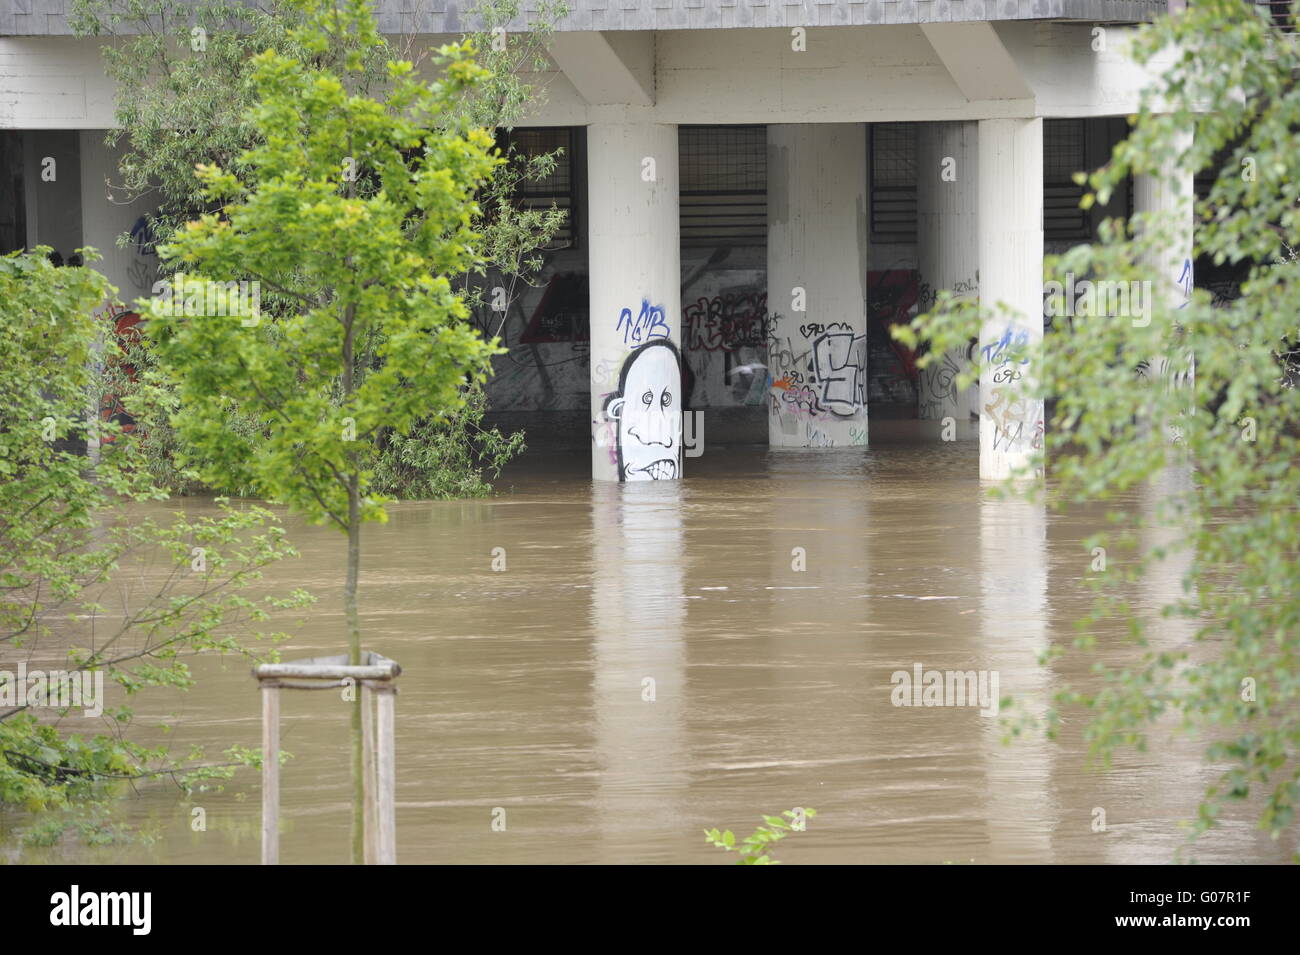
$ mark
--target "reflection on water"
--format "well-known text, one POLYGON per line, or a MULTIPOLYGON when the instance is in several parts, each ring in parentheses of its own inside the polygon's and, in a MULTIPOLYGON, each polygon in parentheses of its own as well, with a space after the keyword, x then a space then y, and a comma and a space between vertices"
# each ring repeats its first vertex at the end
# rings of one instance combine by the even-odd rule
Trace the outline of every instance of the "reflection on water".
MULTIPOLYGON (((1104 526, 1100 507, 1060 516, 1020 501, 991 501, 981 495, 975 446, 912 439, 873 428, 873 448, 830 453, 708 448, 681 483, 591 485, 586 455, 525 458, 492 501, 398 504, 388 524, 367 527, 361 601, 369 647, 401 661, 397 751, 400 862, 728 862, 700 833, 713 825, 748 831, 761 814, 810 805, 820 812, 806 832, 780 845, 787 862, 1170 862, 1210 771, 1200 764, 1198 743, 1156 732, 1150 754, 1123 753, 1107 773, 1085 769, 1084 717, 1070 713, 1056 743, 1034 735, 1004 746, 1000 724, 976 707, 894 706, 890 676, 899 670, 997 671, 1001 692, 1039 714, 1062 685, 1086 680, 1090 658, 1076 654, 1040 665, 1044 649, 1074 639, 1073 621, 1089 608, 1087 537, 1104 526), (505 570, 493 570, 493 549, 504 548, 505 570), (1105 809, 1107 831, 1092 828, 1098 807, 1105 809), (495 809, 504 809, 505 831, 492 829, 495 809)), ((347 706, 333 693, 285 694, 283 744, 295 756, 282 773, 282 860, 338 863, 348 856, 347 706)), ((257 862, 259 781, 248 773, 230 790, 184 799, 162 782, 143 787, 121 807, 126 818, 157 833, 156 842, 113 848, 6 849, 6 857, 26 861, 257 862), (207 832, 190 830, 194 806, 206 810, 207 832)), ((243 665, 200 662, 197 688, 186 694, 148 693, 138 704, 141 723, 169 718, 171 747, 258 745, 260 711, 254 682, 243 665)), ((308 587, 321 598, 285 656, 337 652, 345 643, 340 597, 343 539, 332 531, 289 524, 302 558, 277 570, 268 588, 308 587)), ((1199 846, 1203 861, 1285 861, 1293 849, 1253 831, 1249 806, 1199 846)), ((1135 604, 1149 612, 1177 591, 1180 569, 1170 565, 1135 604)), ((1164 621, 1159 641, 1187 641, 1191 628, 1164 621)), ((1120 644, 1122 626, 1098 634, 1103 647, 1120 644)))

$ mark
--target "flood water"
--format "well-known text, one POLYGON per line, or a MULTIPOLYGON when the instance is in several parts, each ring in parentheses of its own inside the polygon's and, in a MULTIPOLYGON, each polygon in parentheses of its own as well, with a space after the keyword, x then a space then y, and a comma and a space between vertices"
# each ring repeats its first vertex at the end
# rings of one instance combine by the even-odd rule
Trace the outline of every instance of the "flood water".
MULTIPOLYGON (((997 671, 1001 692, 1038 711, 1061 686, 1086 680, 1092 657, 1075 652, 1042 667, 1038 656, 1051 645, 1069 643, 1092 598, 1081 585, 1093 558, 1081 542, 1104 526, 1101 508, 1054 515, 1025 502, 988 500, 978 479, 978 448, 971 442, 945 444, 873 423, 870 449, 808 452, 709 447, 678 482, 593 486, 586 453, 524 456, 491 500, 396 505, 387 524, 366 526, 361 600, 366 646, 401 662, 396 744, 398 859, 406 863, 726 863, 735 860, 704 843, 701 829, 716 826, 747 834, 761 816, 800 805, 818 810, 807 831, 781 842, 776 856, 789 863, 1163 863, 1173 861, 1203 789, 1216 773, 1200 761, 1204 742, 1156 729, 1149 753, 1124 752, 1106 772, 1087 768, 1083 713, 1071 711, 1056 742, 1032 733, 1004 745, 1000 722, 972 707, 895 707, 891 673, 923 669, 997 671), (505 570, 493 571, 493 549, 504 548, 505 570), (496 808, 504 809, 505 831, 492 828, 496 808)), ((2 858, 26 862, 256 863, 259 858, 259 776, 246 770, 225 792, 183 796, 167 782, 144 784, 120 804, 120 816, 149 837, 126 845, 89 849, 70 836, 57 848, 20 850, 10 828, 2 858), (193 808, 206 814, 206 832, 191 831, 193 808)), ((284 692, 282 741, 293 757, 282 771, 282 862, 346 862, 349 824, 348 708, 338 692, 284 692)), ((194 666, 199 685, 186 694, 152 690, 137 699, 137 736, 168 741, 177 755, 199 742, 214 756, 231 743, 260 746, 260 700, 246 664, 203 659, 194 666), (145 727, 164 719, 176 727, 166 737, 145 727)), ((341 534, 287 521, 301 557, 274 568, 262 590, 305 586, 319 597, 282 653, 285 660, 343 651, 341 534)), ((1247 805, 1198 843, 1193 858, 1203 862, 1283 862, 1295 848, 1255 831, 1256 806, 1247 805)), ((1176 566, 1158 574, 1134 605, 1149 616, 1178 588, 1176 566)), ((1187 624, 1157 620, 1153 643, 1175 647, 1188 640, 1187 624)), ((1117 623, 1098 635, 1110 660, 1133 659, 1117 623)))

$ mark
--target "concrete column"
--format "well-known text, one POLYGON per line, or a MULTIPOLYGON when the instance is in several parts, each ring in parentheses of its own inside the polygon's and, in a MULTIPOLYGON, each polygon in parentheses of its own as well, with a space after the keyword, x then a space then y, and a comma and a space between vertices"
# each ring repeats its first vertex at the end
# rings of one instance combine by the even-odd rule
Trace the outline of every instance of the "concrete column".
POLYGON ((677 126, 650 122, 646 111, 633 107, 592 107, 592 123, 588 130, 590 322, 591 347, 592 473, 595 480, 621 481, 677 479, 682 475, 682 414, 678 135, 677 126))
POLYGON ((119 180, 117 167, 118 153, 104 143, 104 130, 81 130, 80 136, 81 178, 81 204, 83 244, 97 249, 103 258, 92 266, 107 278, 117 290, 117 298, 129 308, 136 299, 149 297, 158 272, 158 259, 149 236, 137 232, 137 240, 125 247, 118 247, 117 238, 125 233, 130 233, 146 214, 155 209, 148 196, 128 203, 124 195, 109 184, 119 180))
POLYGON ((770 125, 768 126, 768 310, 771 316, 769 331, 769 445, 774 448, 838 447, 867 444, 867 351, 866 272, 867 267, 866 138, 862 124, 770 125))
MULTIPOLYGON (((1192 287, 1194 207, 1194 177, 1192 172, 1178 167, 1175 161, 1170 161, 1156 174, 1142 174, 1134 177, 1134 214, 1156 217, 1147 226, 1155 229, 1162 251, 1151 264, 1156 276, 1153 291, 1178 308, 1190 297, 1192 287)), ((1180 137, 1176 150, 1179 155, 1191 146, 1190 134, 1180 137)))
MULTIPOLYGON (((947 290, 967 299, 978 297, 979 256, 978 215, 978 157, 977 122, 926 122, 918 126, 918 259, 920 279, 926 295, 922 305, 928 310, 938 292, 947 290)), ((968 350, 952 349, 918 373, 918 416, 929 421, 951 417, 960 422, 968 422, 978 407, 977 385, 959 393, 955 386, 956 377, 969 366, 968 350)))
MULTIPOLYGON (((1140 227, 1156 239, 1159 249, 1148 264, 1152 279, 1152 295, 1156 312, 1167 315, 1185 306, 1190 299, 1193 285, 1194 175, 1171 159, 1157 174, 1142 174, 1134 177, 1134 218, 1145 216, 1140 227)), ((1174 329, 1164 329, 1163 338, 1173 346, 1151 357, 1140 373, 1166 389, 1187 388, 1191 406, 1191 388, 1194 384, 1195 356, 1173 345, 1174 329)), ((1175 156, 1181 156, 1191 146, 1191 134, 1181 136, 1175 148, 1175 156)), ((1180 435, 1177 421, 1165 421, 1166 436, 1175 441, 1180 435)))
POLYGON ((1029 360, 1012 356, 1012 350, 1021 344, 1033 346, 1042 341, 1043 329, 1043 155, 1042 119, 981 119, 978 131, 980 293, 982 306, 988 312, 980 332, 980 477, 987 480, 1005 479, 1024 465, 1043 441, 1043 402, 1016 396, 1018 391, 1031 383, 1029 360))

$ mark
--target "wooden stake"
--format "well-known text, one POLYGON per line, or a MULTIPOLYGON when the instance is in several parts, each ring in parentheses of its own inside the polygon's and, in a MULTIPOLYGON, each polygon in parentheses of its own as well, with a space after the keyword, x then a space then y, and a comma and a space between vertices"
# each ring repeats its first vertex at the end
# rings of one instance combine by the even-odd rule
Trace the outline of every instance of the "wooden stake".
POLYGON ((395 824, 395 704, 396 688, 390 685, 376 687, 375 692, 378 698, 377 731, 378 753, 377 766, 376 811, 378 818, 377 863, 383 865, 396 865, 395 824))
POLYGON ((375 722, 373 710, 375 705, 375 693, 365 681, 360 683, 362 714, 364 798, 366 802, 365 823, 365 865, 376 864, 378 828, 377 807, 377 780, 375 750, 375 722))
POLYGON ((262 820, 262 865, 279 865, 279 756, 280 686, 276 681, 261 681, 263 712, 262 820))

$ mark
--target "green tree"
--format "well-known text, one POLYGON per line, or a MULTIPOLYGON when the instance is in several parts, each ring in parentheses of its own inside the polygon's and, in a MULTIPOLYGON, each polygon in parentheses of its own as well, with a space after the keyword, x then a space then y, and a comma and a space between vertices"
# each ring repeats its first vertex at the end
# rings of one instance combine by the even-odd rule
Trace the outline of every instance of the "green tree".
MULTIPOLYGON (((205 481, 246 485, 348 535, 344 601, 350 660, 360 662, 361 632, 357 601, 362 523, 385 518, 383 502, 371 489, 382 429, 405 431, 418 419, 443 416, 464 405, 463 383, 482 379, 495 348, 466 324, 467 308, 448 279, 475 266, 474 194, 497 166, 491 134, 464 121, 445 122, 454 102, 484 78, 467 45, 449 45, 440 50, 442 78, 430 84, 415 80, 410 61, 391 60, 382 100, 354 91, 369 56, 385 48, 366 0, 296 0, 308 23, 293 36, 310 61, 269 50, 255 58, 253 82, 259 100, 250 117, 261 144, 243 154, 232 169, 200 167, 206 198, 221 207, 182 228, 160 254, 186 270, 185 284, 204 301, 229 281, 255 281, 297 307, 267 323, 249 314, 215 317, 157 298, 143 305, 181 403, 173 419, 205 481), (231 430, 225 414, 234 403, 266 424, 255 438, 231 430), (361 196, 358 181, 373 187, 361 196)), ((360 700, 353 707, 353 860, 363 856, 360 700)))
MULTIPOLYGON (((200 653, 234 654, 250 660, 274 659, 272 647, 284 634, 253 630, 254 641, 240 636, 248 627, 260 627, 275 611, 304 605, 310 599, 299 591, 282 598, 251 599, 242 592, 268 565, 294 553, 265 509, 224 507, 219 515, 197 519, 141 517, 141 506, 166 498, 139 466, 135 437, 97 415, 99 384, 95 355, 103 324, 92 314, 111 290, 89 267, 55 268, 41 249, 0 258, 0 359, 6 371, 0 382, 0 708, 0 802, 34 811, 66 809, 79 802, 97 804, 109 782, 165 775, 188 787, 228 775, 257 757, 235 747, 220 765, 175 760, 162 747, 146 747, 130 739, 131 696, 150 687, 186 688, 194 682, 187 660, 200 653), (99 724, 75 707, 18 679, 15 666, 26 663, 45 674, 61 656, 63 673, 104 677, 126 693, 127 703, 103 709, 99 724), (124 571, 147 566, 164 572, 157 586, 128 588, 124 571), (115 598, 111 610, 100 603, 108 592, 115 598), (102 728, 98 733, 76 732, 76 726, 102 728)), ((61 833, 64 823, 52 818, 46 833, 61 833)))
MULTIPOLYGON (((1049 505, 1108 500, 1112 530, 1095 536, 1086 547, 1110 544, 1133 556, 1117 571, 1095 576, 1096 610, 1081 625, 1076 647, 1098 649, 1095 628, 1106 617, 1125 621, 1140 652, 1136 663, 1114 646, 1100 654, 1096 685, 1063 690, 1047 718, 1052 732, 1062 707, 1088 708, 1090 752, 1104 764, 1118 745, 1145 747, 1154 722, 1168 715, 1206 741, 1205 760, 1228 767, 1206 793, 1191 829, 1193 838, 1214 825, 1226 802, 1263 790, 1260 826, 1275 837, 1294 822, 1300 742, 1300 586, 1300 470, 1296 469, 1300 392, 1296 388, 1297 329, 1300 154, 1294 147, 1300 128, 1300 51, 1269 21, 1268 10, 1230 0, 1206 0, 1140 29, 1134 55, 1160 73, 1127 137, 1103 168, 1082 179, 1091 187, 1084 204, 1107 203, 1119 183, 1133 174, 1187 179, 1202 169, 1213 173, 1213 187, 1195 206, 1195 258, 1240 269, 1240 297, 1216 308, 1209 293, 1157 294, 1148 324, 1128 317, 1081 317, 1055 324, 1041 351, 1029 356, 1035 373, 1028 391, 1055 403, 1047 428, 1049 505), (1151 645, 1145 623, 1130 606, 1135 580, 1176 553, 1186 565, 1182 594, 1163 609, 1164 616, 1184 620, 1196 639, 1176 648, 1151 645), (1144 514, 1123 504, 1125 492, 1144 488, 1171 469, 1188 477, 1165 488, 1158 510, 1144 514), (1170 542, 1133 553, 1143 525, 1173 529, 1170 542), (1176 387, 1168 373, 1194 370, 1194 385, 1176 387)), ((1131 221, 1107 220, 1097 240, 1047 262, 1047 279, 1064 283, 1067 274, 1101 280, 1167 282, 1149 266, 1167 259, 1175 225, 1166 215, 1138 214, 1131 221)), ((928 340, 934 355, 965 342, 978 328, 979 313, 945 300, 900 335, 906 341, 928 340)))
MULTIPOLYGON (((249 119, 258 94, 253 83, 254 56, 269 48, 303 59, 313 55, 297 43, 305 12, 290 0, 253 5, 229 0, 73 0, 73 24, 80 34, 115 38, 103 48, 107 73, 118 87, 117 129, 108 131, 108 143, 124 148, 114 192, 133 198, 150 197, 158 203, 149 221, 154 234, 164 238, 191 217, 216 210, 193 171, 197 165, 230 166, 242 153, 260 143, 260 131, 249 119)), ((499 334, 508 310, 541 268, 546 248, 564 221, 562 209, 524 207, 516 197, 522 183, 546 176, 554 169, 555 155, 522 155, 505 143, 506 163, 482 189, 474 223, 483 260, 457 279, 479 327, 490 337, 499 334)), ((492 490, 483 475, 498 476, 501 467, 525 448, 523 432, 506 434, 485 425, 486 403, 481 383, 466 384, 466 405, 450 415, 416 420, 407 432, 383 431, 373 484, 377 492, 402 497, 482 496, 492 490)), ((509 129, 542 94, 523 77, 548 68, 544 42, 567 7, 559 0, 543 0, 529 15, 529 32, 506 34, 500 30, 523 14, 521 0, 477 0, 471 15, 481 27, 468 37, 488 73, 437 121, 509 129)), ((116 384, 132 415, 150 420, 141 437, 146 467, 175 492, 202 490, 195 468, 178 466, 182 440, 168 420, 176 399, 155 372, 156 359, 148 337, 130 347, 134 377, 116 384)), ((355 91, 369 92, 385 84, 385 61, 393 50, 367 47, 350 37, 342 42, 362 56, 361 68, 349 79, 355 91)), ((229 409, 233 426, 252 437, 263 423, 233 404, 229 409)), ((419 68, 425 52, 410 35, 391 41, 419 68)), ((264 288, 263 309, 274 314, 295 307, 264 288)), ((214 488, 221 493, 248 494, 248 486, 232 485, 214 488)), ((364 177, 355 184, 364 195, 374 184, 364 177)))

